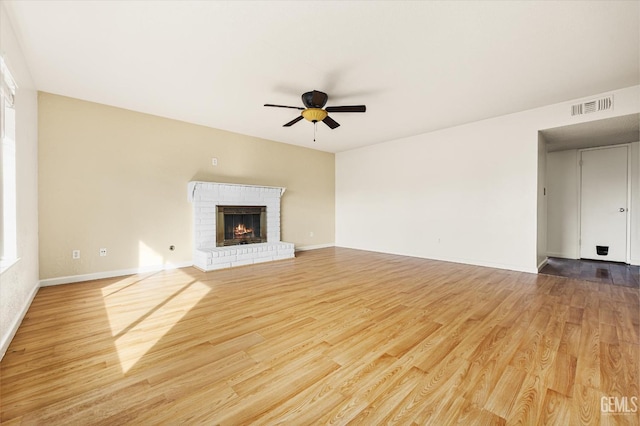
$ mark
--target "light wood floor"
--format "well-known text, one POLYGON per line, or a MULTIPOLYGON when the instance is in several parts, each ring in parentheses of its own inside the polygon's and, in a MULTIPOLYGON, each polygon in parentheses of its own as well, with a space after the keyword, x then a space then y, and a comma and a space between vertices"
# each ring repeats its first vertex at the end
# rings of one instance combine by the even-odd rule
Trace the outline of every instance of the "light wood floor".
POLYGON ((40 289, 1 364, 1 423, 51 424, 289 424, 483 424, 639 424, 638 413, 601 413, 601 397, 639 397, 639 295, 637 289, 543 275, 537 275, 344 249, 325 249, 300 253, 296 259, 205 274, 192 268, 40 289))

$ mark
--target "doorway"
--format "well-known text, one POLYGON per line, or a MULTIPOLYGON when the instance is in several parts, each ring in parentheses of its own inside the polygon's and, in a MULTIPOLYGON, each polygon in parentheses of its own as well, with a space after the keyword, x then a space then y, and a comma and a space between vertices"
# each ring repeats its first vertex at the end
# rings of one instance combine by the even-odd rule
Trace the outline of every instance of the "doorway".
MULTIPOLYGON (((547 129, 539 131, 539 159, 538 163, 539 183, 538 208, 538 271, 542 270, 547 264, 566 259, 570 260, 589 259, 583 262, 596 262, 599 271, 602 262, 619 262, 637 267, 640 263, 640 156, 640 113, 547 129), (600 213, 594 213, 594 221, 587 212, 584 220, 582 209, 589 210, 590 197, 598 201, 598 196, 591 197, 590 186, 586 185, 586 194, 582 194, 582 173, 581 160, 590 162, 586 166, 584 179, 600 184, 613 179, 623 182, 617 198, 612 199, 616 206, 604 214, 617 217, 617 227, 623 231, 612 231, 619 236, 613 241, 589 232, 589 221, 595 222, 598 231, 602 220, 595 217, 600 213), (598 157, 606 153, 618 153, 621 158, 610 160, 617 165, 604 167, 604 171, 591 172, 591 160, 609 162, 598 157), (598 245, 601 253, 607 253, 598 255, 598 245)), ((558 272, 576 268, 571 262, 571 269, 565 266, 553 268, 558 272)), ((596 205, 602 206, 607 203, 595 201, 596 205)), ((575 274, 566 274, 575 278, 575 274)))
POLYGON ((629 188, 628 146, 604 147, 582 150, 580 152, 580 258, 584 259, 599 260, 628 263, 629 226, 628 222, 629 188))

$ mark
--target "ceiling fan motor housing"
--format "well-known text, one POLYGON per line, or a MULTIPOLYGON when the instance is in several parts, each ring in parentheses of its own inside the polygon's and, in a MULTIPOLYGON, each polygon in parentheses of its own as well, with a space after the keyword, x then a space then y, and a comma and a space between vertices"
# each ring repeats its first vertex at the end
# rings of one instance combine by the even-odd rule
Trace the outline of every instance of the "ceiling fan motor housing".
POLYGON ((302 101, 306 108, 322 108, 325 106, 328 99, 328 95, 322 91, 312 90, 314 91, 307 92, 302 95, 302 101))

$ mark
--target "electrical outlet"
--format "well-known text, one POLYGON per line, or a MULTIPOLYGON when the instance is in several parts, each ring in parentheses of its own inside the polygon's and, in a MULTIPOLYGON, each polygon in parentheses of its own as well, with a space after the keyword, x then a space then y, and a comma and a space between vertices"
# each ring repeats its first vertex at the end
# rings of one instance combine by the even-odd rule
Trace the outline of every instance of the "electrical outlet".
POLYGON ((213 166, 217 166, 218 164, 218 158, 214 158, 216 157, 212 158, 212 164, 213 166))
POLYGON ((105 248, 100 248, 99 252, 100 256, 107 256, 107 249, 105 248))
POLYGON ((314 232, 312 231, 310 232, 309 233, 309 237, 314 237, 314 232))
POLYGON ((72 258, 75 259, 80 259, 80 250, 73 250, 72 253, 72 258))

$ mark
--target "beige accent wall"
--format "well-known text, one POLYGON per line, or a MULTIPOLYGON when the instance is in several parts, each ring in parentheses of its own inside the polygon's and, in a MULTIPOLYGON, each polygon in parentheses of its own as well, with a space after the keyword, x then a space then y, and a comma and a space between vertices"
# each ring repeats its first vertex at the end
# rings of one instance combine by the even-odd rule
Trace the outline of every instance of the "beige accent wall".
POLYGON ((39 157, 39 216, 40 280, 45 279, 189 262, 192 254, 192 206, 187 199, 187 182, 194 180, 287 187, 282 202, 282 240, 295 243, 297 247, 333 244, 335 221, 334 188, 334 154, 294 146, 47 93, 39 93, 38 105, 39 157), (81 259, 72 260, 72 250, 81 250, 81 259), (107 256, 99 257, 99 248, 107 248, 107 256), (212 166, 212 157, 218 158, 218 166, 212 166), (169 251, 169 245, 175 245, 176 251, 169 251))

